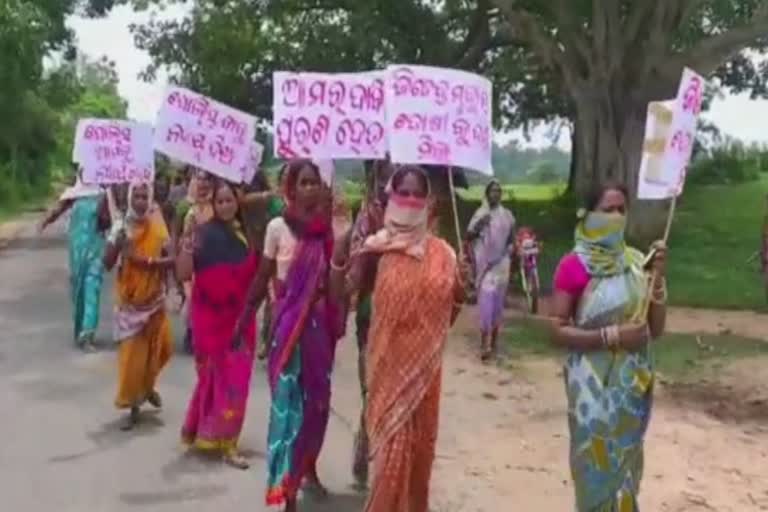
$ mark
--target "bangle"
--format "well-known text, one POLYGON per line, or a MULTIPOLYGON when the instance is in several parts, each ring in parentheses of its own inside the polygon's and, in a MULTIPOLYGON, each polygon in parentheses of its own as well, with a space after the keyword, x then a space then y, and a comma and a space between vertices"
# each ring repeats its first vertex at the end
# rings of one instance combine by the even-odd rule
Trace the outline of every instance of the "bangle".
POLYGON ((608 327, 607 330, 608 344, 610 349, 615 349, 619 347, 621 342, 620 331, 619 326, 614 324, 608 327))
POLYGON ((331 270, 339 272, 345 272, 348 268, 348 261, 343 264, 340 265, 336 263, 335 262, 333 258, 331 258, 330 263, 331 270))
POLYGON ((666 278, 660 278, 661 285, 655 285, 651 291, 651 295, 650 299, 652 303, 658 305, 662 305, 666 304, 668 297, 668 289, 666 285, 666 278))

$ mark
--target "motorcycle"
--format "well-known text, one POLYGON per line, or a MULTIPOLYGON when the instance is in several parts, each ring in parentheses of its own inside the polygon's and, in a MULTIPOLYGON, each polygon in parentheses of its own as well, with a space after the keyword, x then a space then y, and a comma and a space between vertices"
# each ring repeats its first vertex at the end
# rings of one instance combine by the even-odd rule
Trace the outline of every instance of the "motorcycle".
POLYGON ((515 237, 515 248, 514 255, 521 282, 521 287, 526 299, 527 312, 537 315, 540 289, 540 282, 538 270, 538 259, 541 249, 541 244, 532 228, 526 227, 519 228, 515 237))

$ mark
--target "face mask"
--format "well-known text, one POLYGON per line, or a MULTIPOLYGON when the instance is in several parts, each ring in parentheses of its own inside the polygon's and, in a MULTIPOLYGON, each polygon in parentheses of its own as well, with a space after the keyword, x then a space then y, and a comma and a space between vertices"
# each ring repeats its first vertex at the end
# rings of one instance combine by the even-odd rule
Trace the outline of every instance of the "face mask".
POLYGON ((607 213, 598 211, 594 211, 588 213, 584 221, 584 230, 589 237, 598 240, 614 241, 623 240, 626 227, 626 216, 618 212, 607 213))
POLYGON ((385 224, 403 227, 416 227, 427 224, 427 202, 425 198, 405 197, 393 193, 388 200, 385 213, 385 224))

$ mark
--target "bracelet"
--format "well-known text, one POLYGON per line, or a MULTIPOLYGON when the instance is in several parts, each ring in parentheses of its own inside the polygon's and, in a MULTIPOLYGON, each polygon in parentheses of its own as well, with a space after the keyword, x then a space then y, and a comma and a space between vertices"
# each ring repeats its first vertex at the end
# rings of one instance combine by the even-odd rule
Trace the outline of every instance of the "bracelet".
POLYGON ((602 346, 605 349, 615 349, 619 347, 621 341, 620 338, 620 333, 618 325, 612 325, 610 326, 601 328, 599 332, 602 346))
POLYGON ((650 299, 652 303, 658 305, 662 305, 666 304, 668 297, 668 289, 666 285, 666 278, 662 277, 660 282, 663 283, 659 286, 654 286, 651 291, 651 295, 650 299))
POLYGON ((330 263, 331 270, 339 272, 343 272, 347 271, 349 266, 349 262, 348 261, 341 265, 339 265, 335 263, 333 258, 331 258, 330 263))

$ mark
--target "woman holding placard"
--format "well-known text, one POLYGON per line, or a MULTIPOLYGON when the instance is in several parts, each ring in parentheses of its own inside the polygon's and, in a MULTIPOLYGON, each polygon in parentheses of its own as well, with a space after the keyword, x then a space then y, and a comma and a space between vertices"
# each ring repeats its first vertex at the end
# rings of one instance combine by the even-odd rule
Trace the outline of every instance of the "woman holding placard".
POLYGON ((232 335, 245 302, 249 284, 256 272, 259 256, 248 241, 241 220, 239 205, 234 187, 221 179, 213 186, 212 199, 214 217, 186 234, 182 241, 176 268, 178 277, 185 281, 195 277, 189 310, 194 342, 193 346, 198 378, 182 430, 183 443, 197 449, 222 453, 226 463, 239 469, 248 469, 248 463, 238 452, 238 441, 244 421, 255 352, 255 322, 253 318, 243 326, 236 343, 232 344, 232 335))
POLYGON ((161 399, 155 388, 157 377, 169 360, 173 352, 170 322, 166 312, 166 279, 168 270, 174 266, 173 248, 167 227, 157 205, 153 205, 151 185, 145 184, 131 185, 128 194, 128 210, 123 227, 112 231, 104 259, 106 268, 110 270, 117 264, 115 317, 113 330, 115 341, 119 343, 118 358, 119 365, 118 380, 118 390, 115 404, 119 409, 130 409, 130 415, 123 429, 129 430, 133 428, 139 420, 139 408, 145 401, 157 408, 161 407, 161 399))
POLYGON ((513 249, 515 218, 511 212, 501 204, 502 194, 501 183, 497 180, 493 180, 486 186, 484 202, 472 217, 466 235, 472 246, 476 280, 475 284, 478 296, 478 306, 481 334, 481 356, 483 361, 489 361, 497 349, 497 340, 503 316, 505 301, 510 278, 511 254, 513 249))
POLYGON ((571 442, 571 472, 575 484, 577 512, 638 510, 637 500, 643 465, 643 442, 651 412, 654 373, 650 342, 664 332, 667 294, 665 275, 666 247, 658 242, 648 258, 626 245, 624 237, 628 195, 623 187, 610 185, 604 187, 591 197, 576 227, 574 250, 561 260, 554 277, 555 290, 552 304, 553 342, 569 351, 565 372, 571 442), (652 269, 654 277, 650 289, 647 269, 652 269))
POLYGON ((432 200, 428 176, 420 167, 404 166, 395 171, 387 187, 388 199, 384 217, 384 227, 366 239, 358 252, 349 254, 350 237, 337 246, 332 263, 332 281, 334 290, 338 293, 359 288, 354 282, 354 259, 369 254, 380 256, 372 298, 372 312, 366 359, 367 384, 366 423, 373 470, 373 480, 365 511, 370 512, 427 512, 430 480, 437 438, 442 372, 442 356, 449 329, 465 298, 464 286, 465 272, 461 272, 453 249, 444 241, 431 234, 429 228, 429 212, 432 200))
POLYGON ((323 444, 330 412, 331 380, 336 344, 343 332, 345 316, 340 305, 329 293, 328 275, 334 239, 330 212, 326 210, 327 200, 317 165, 308 160, 290 161, 285 172, 284 182, 287 207, 282 216, 272 220, 267 227, 262 265, 251 289, 248 306, 241 316, 235 338, 251 323, 255 312, 267 296, 270 282, 276 278, 276 298, 272 320, 272 346, 269 353, 268 374, 272 397, 268 435, 268 478, 266 500, 268 505, 285 505, 286 511, 295 511, 297 493, 300 486, 306 483, 308 489, 322 495, 326 493, 319 480, 316 463, 323 444))
POLYGON ((73 306, 74 341, 84 351, 95 351, 94 340, 99 323, 101 290, 103 281, 103 273, 104 233, 110 228, 110 214, 103 190, 99 186, 83 184, 79 170, 75 184, 63 193, 57 205, 42 221, 39 228, 40 233, 67 211, 71 210, 69 225, 69 258, 71 299, 73 306))

